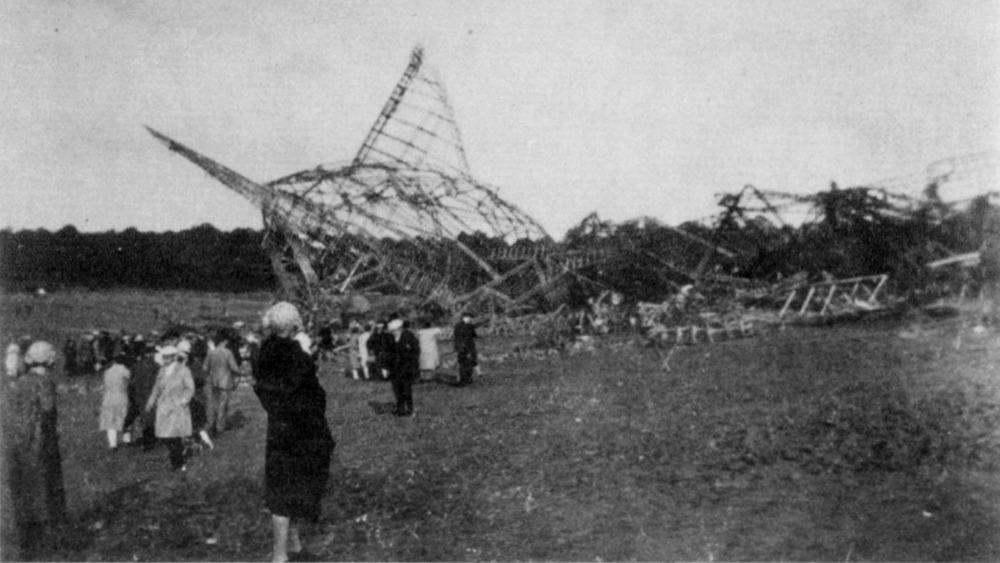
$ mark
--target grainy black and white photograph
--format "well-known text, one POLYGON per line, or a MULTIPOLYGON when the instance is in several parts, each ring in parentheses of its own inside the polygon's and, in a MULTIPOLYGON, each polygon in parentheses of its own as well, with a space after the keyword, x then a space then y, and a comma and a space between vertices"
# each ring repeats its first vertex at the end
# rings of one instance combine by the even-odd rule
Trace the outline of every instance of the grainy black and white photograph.
POLYGON ((0 194, 0 341, 5 359, 0 385, 0 561, 1000 561, 1000 5, 994 0, 472 0, 7 0, 0 4, 0 194))

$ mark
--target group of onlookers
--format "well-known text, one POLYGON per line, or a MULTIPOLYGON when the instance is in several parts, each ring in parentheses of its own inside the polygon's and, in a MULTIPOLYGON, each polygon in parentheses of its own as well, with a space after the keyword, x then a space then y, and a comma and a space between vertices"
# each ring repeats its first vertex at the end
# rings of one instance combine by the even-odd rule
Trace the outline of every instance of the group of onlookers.
MULTIPOLYGON (((187 446, 199 442, 213 449, 212 437, 226 430, 230 399, 240 377, 249 377, 268 418, 265 465, 266 502, 272 515, 275 561, 285 561, 302 551, 297 522, 317 519, 335 444, 325 418, 326 394, 317 378, 317 352, 294 305, 283 302, 270 307, 261 323, 268 336, 261 342, 243 338, 234 330, 218 330, 207 339, 195 332, 172 331, 147 340, 140 335, 93 333, 64 347, 67 374, 101 373, 104 385, 99 424, 112 451, 129 442, 149 447, 165 442, 171 469, 186 471, 187 446)), ((3 540, 0 544, 0 560, 31 558, 38 548, 46 522, 64 517, 65 505, 56 420, 55 348, 48 343, 25 340, 7 349, 7 379, 0 388, 0 411, 3 417, 3 540)), ((360 325, 352 326, 348 349, 353 376, 391 379, 396 404, 394 414, 402 417, 414 415, 412 385, 422 374, 435 371, 441 362, 437 342, 441 329, 426 325, 415 333, 402 318, 391 318, 362 332, 360 325)), ((467 315, 455 326, 454 335, 460 375, 456 385, 469 385, 476 363, 475 328, 467 315)))
MULTIPOLYGON (((166 444, 171 468, 184 471, 187 447, 195 436, 210 449, 214 447, 211 437, 226 430, 230 399, 239 377, 249 374, 251 362, 241 364, 232 350, 241 337, 235 330, 217 330, 209 340, 195 333, 168 332, 154 345, 147 345, 141 336, 103 339, 100 333, 85 340, 99 344, 84 349, 95 351, 94 369, 102 369, 103 393, 98 425, 106 433, 109 449, 118 450, 120 441, 152 448, 158 442, 166 444), (133 443, 133 431, 140 437, 133 443)), ((57 427, 57 387, 53 372, 57 355, 51 343, 24 338, 6 348, 4 384, 0 385, 0 414, 2 418, 2 496, 1 500, 3 536, 0 540, 0 560, 31 558, 40 546, 46 523, 64 518, 65 504, 57 427)), ((251 358, 256 357, 256 346, 250 342, 251 358)), ((67 356, 65 362, 79 359, 67 356)))
MULTIPOLYGON (((438 340, 443 331, 440 327, 434 327, 427 321, 422 321, 422 327, 414 331, 408 320, 395 316, 370 323, 364 327, 355 321, 350 324, 347 343, 334 350, 347 350, 348 364, 345 376, 355 379, 379 379, 391 381, 397 402, 395 413, 399 416, 408 416, 412 414, 412 383, 419 380, 426 381, 431 379, 442 363, 438 340)), ((461 321, 454 326, 454 346, 459 368, 459 378, 453 385, 465 386, 470 384, 478 360, 475 341, 476 332, 469 316, 463 316, 461 321)))
POLYGON ((100 428, 107 432, 109 448, 118 448, 118 434, 122 433, 122 443, 132 443, 132 426, 139 426, 143 446, 150 447, 158 439, 169 446, 171 468, 184 470, 184 449, 193 436, 208 448, 215 448, 211 438, 226 429, 231 397, 240 376, 250 375, 252 360, 241 364, 234 352, 240 337, 233 329, 216 330, 209 339, 196 332, 165 334, 156 346, 147 349, 136 357, 124 353, 112 355, 111 366, 104 370, 104 398, 101 411, 100 428))
MULTIPOLYGON (((419 346, 418 369, 420 380, 430 380, 441 365, 441 354, 438 343, 444 330, 440 326, 432 326, 428 320, 421 321, 421 328, 413 330, 409 320, 394 316, 390 318, 368 323, 364 326, 356 321, 351 321, 346 343, 333 351, 346 350, 348 355, 348 366, 344 376, 355 379, 390 379, 390 373, 393 360, 393 331, 390 325, 395 320, 400 320, 402 331, 415 334, 419 346)), ((468 316, 455 325, 457 332, 455 351, 459 357, 460 363, 475 366, 475 331, 468 316)))

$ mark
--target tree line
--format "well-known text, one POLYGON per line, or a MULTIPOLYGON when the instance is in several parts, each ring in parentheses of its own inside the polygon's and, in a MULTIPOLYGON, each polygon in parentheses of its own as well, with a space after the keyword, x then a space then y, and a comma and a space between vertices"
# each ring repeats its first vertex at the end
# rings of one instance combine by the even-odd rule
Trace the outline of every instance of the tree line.
POLYGON ((238 229, 224 233, 208 223, 184 231, 159 233, 143 232, 130 228, 120 232, 82 233, 71 225, 52 233, 44 229, 16 231, 0 230, 0 283, 6 291, 72 287, 93 289, 132 288, 162 290, 182 290, 240 292, 275 290, 276 282, 263 242, 264 232, 247 229, 238 229))
MULTIPOLYGON (((732 206, 712 224, 686 223, 674 228, 647 218, 619 223, 600 220, 595 213, 568 231, 559 244, 518 241, 512 247, 542 244, 555 251, 569 253, 605 249, 609 257, 579 271, 585 278, 643 300, 658 300, 706 272, 705 243, 732 250, 739 256, 720 273, 745 279, 772 282, 803 272, 813 279, 889 274, 895 290, 916 290, 932 282, 925 263, 951 253, 981 250, 983 266, 978 272, 992 280, 1000 276, 1000 211, 986 196, 975 199, 964 211, 927 209, 911 210, 893 209, 871 191, 860 187, 822 192, 814 196, 818 219, 794 227, 742 216, 742 210, 732 206)), ((208 223, 185 231, 160 233, 140 232, 132 227, 121 232, 81 233, 71 225, 53 233, 46 230, 0 231, 0 285, 10 292, 38 287, 127 288, 229 292, 273 291, 279 286, 264 244, 265 232, 242 228, 223 233, 208 223)), ((441 256, 419 254, 420 246, 404 241, 382 241, 404 255, 411 246, 415 263, 448 269, 452 281, 461 280, 471 288, 490 281, 475 263, 443 242, 442 251, 446 264, 435 264, 441 256)), ((504 240, 477 233, 459 236, 459 241, 481 257, 512 246, 504 240)))

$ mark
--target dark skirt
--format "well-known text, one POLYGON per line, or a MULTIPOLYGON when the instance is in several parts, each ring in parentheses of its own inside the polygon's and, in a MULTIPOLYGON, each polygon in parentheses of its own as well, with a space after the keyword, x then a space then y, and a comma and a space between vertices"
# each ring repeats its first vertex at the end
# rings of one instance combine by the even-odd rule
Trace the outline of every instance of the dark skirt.
POLYGON ((335 444, 324 417, 284 420, 269 418, 265 464, 266 503, 269 510, 275 515, 316 522, 321 512, 321 501, 329 476, 329 466, 335 444))

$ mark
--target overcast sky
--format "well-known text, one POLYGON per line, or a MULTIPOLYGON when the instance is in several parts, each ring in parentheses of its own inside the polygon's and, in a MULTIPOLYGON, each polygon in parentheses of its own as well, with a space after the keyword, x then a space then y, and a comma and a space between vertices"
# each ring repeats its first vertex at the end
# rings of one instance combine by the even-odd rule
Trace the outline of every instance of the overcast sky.
POLYGON ((411 48, 418 42, 448 88, 474 176, 500 187, 501 195, 531 214, 557 238, 591 211, 618 221, 646 214, 673 224, 714 213, 715 193, 738 190, 747 182, 766 189, 816 192, 834 180, 845 186, 920 172, 938 158, 1000 148, 1000 4, 995 0, 836 0, 624 1, 576 0, 418 1, 96 1, 6 0, 0 3, 1 83, 0 228, 58 228, 71 223, 81 230, 178 230, 208 222, 222 229, 262 226, 257 209, 148 136, 147 124, 260 182, 353 156, 406 65, 411 48))

